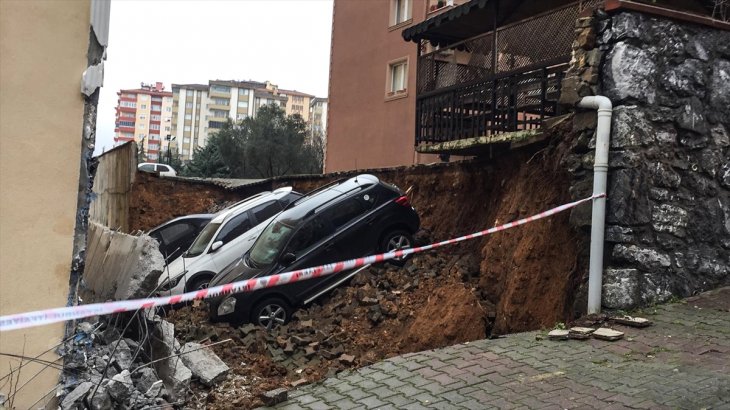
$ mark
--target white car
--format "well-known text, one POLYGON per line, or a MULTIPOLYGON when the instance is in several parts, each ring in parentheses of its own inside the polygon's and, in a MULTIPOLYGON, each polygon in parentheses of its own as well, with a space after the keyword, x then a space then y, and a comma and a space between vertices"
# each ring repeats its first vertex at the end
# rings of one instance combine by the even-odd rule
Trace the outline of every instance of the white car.
POLYGON ((158 173, 162 176, 176 176, 176 171, 170 166, 165 164, 149 163, 139 163, 138 166, 138 170, 143 172, 158 173))
POLYGON ((186 252, 167 266, 160 277, 158 284, 160 295, 173 295, 206 288, 210 280, 221 270, 238 258, 251 247, 266 224, 265 222, 302 196, 299 192, 292 191, 291 186, 270 192, 263 192, 237 203, 216 215, 214 219, 203 229, 186 252))

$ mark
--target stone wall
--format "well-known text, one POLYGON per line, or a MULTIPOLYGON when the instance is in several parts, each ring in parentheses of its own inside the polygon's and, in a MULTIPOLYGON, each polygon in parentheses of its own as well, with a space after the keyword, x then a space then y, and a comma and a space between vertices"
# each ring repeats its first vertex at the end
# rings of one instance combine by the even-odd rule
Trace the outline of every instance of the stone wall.
MULTIPOLYGON (((603 305, 608 308, 622 309, 664 301, 674 296, 684 296, 730 283, 730 32, 645 14, 623 11, 609 15, 600 11, 594 16, 578 20, 572 65, 564 83, 562 103, 572 105, 585 95, 602 94, 610 98, 614 105, 610 148, 603 305)), ((593 154, 595 147, 595 111, 575 114, 573 155, 567 164, 574 177, 572 195, 581 198, 591 191, 593 154)), ((578 226, 590 221, 577 214, 573 220, 578 226)))

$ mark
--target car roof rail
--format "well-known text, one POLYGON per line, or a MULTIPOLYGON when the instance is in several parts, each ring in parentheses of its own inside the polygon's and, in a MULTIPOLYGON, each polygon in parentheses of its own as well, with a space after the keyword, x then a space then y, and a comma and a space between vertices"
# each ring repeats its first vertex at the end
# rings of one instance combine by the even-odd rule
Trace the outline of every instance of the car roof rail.
POLYGON ((345 192, 343 192, 343 196, 338 196, 331 199, 323 203, 312 209, 305 214, 305 218, 310 216, 315 213, 319 211, 324 207, 338 200, 344 200, 350 198, 352 193, 357 190, 361 190, 366 189, 359 185, 345 192))

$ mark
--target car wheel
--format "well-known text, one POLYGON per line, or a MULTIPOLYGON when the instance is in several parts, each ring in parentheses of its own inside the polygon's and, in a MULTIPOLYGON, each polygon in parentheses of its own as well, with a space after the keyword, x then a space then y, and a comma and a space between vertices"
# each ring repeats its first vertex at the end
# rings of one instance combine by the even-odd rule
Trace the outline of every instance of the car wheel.
POLYGON ((277 298, 268 298, 258 303, 252 312, 251 322, 266 328, 267 330, 271 330, 281 325, 283 325, 289 322, 291 314, 291 309, 287 303, 281 299, 277 298))
MULTIPOLYGON (((413 246, 414 242, 412 235, 405 231, 400 230, 396 230, 385 235, 381 243, 381 251, 385 253, 397 250, 410 248, 413 246)), ((408 258, 408 255, 403 257, 391 259, 390 262, 399 266, 403 266, 408 258)))
POLYGON ((196 278, 187 285, 186 288, 188 292, 196 291, 200 290, 205 289, 207 288, 211 279, 211 277, 199 277, 197 278, 196 278))

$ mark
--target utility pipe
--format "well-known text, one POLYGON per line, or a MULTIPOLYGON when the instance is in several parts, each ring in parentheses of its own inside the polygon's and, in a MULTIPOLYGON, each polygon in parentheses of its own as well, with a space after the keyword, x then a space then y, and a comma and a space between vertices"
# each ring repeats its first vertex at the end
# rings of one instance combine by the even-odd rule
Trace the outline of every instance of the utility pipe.
MULTIPOLYGON (((587 313, 592 314, 601 313, 601 301, 604 243, 606 196, 594 198, 592 208, 592 217, 590 251, 589 274, 588 304, 587 313)), ((595 150, 593 195, 605 194, 607 186, 608 159, 612 109, 612 102, 605 96, 586 96, 578 103, 578 107, 598 110, 597 111, 596 152, 595 150)))

